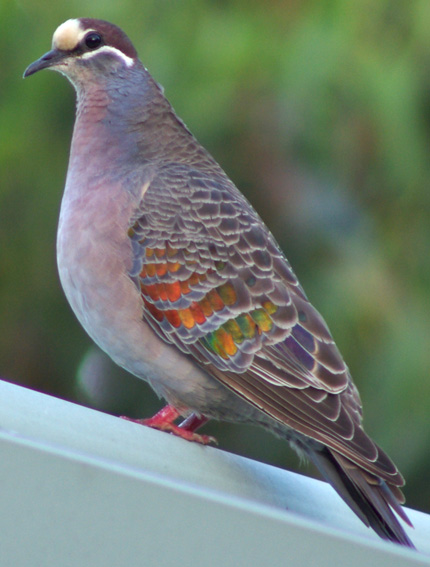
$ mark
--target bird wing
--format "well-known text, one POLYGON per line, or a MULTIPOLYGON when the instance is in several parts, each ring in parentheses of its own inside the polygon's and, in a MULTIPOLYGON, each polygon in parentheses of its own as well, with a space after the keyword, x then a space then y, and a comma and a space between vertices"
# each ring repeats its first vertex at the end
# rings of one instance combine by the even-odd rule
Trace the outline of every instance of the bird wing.
POLYGON ((329 447, 371 473, 379 476, 393 485, 402 486, 403 480, 396 467, 380 448, 367 436, 361 426, 361 402, 348 370, 321 315, 309 302, 292 269, 270 232, 252 207, 221 170, 205 172, 180 163, 160 167, 143 197, 137 218, 129 232, 133 248, 134 264, 130 274, 140 288, 144 305, 144 318, 161 338, 191 356, 219 381, 274 419, 329 447))

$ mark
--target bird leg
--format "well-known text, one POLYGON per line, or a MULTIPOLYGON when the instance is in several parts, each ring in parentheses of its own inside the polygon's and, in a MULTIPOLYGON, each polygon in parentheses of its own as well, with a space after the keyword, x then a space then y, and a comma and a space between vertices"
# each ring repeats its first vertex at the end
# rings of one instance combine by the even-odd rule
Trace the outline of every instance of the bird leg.
POLYGON ((150 418, 142 419, 134 419, 124 416, 120 418, 130 421, 153 428, 171 433, 186 440, 199 443, 205 445, 212 443, 218 444, 215 438, 207 435, 203 435, 195 433, 196 430, 209 420, 207 418, 194 413, 190 414, 180 425, 173 424, 175 420, 180 417, 180 413, 173 405, 167 405, 150 418))
POLYGON ((185 420, 180 423, 179 427, 193 432, 205 424, 210 419, 206 417, 192 412, 185 420))

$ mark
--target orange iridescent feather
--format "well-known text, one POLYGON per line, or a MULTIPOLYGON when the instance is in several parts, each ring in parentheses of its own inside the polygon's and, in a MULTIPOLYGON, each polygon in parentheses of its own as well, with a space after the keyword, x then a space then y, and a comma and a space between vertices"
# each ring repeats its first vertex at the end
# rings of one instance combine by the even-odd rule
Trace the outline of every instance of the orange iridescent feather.
MULTIPOLYGON (((164 249, 146 249, 146 257, 161 260, 166 257, 166 261, 151 262, 142 267, 140 275, 143 281, 146 277, 159 277, 161 281, 149 284, 141 283, 141 289, 145 304, 147 308, 157 321, 162 322, 164 318, 175 328, 182 326, 186 329, 191 330, 197 325, 203 325, 217 312, 235 305, 237 301, 236 290, 231 282, 226 282, 208 291, 202 299, 190 302, 189 307, 180 309, 164 309, 155 306, 153 302, 168 302, 172 304, 188 294, 197 286, 207 279, 207 273, 213 273, 212 269, 202 274, 194 272, 185 280, 170 281, 162 281, 168 273, 172 274, 179 270, 182 265, 178 262, 167 261, 167 258, 173 258, 178 251, 168 246, 164 249)), ((210 350, 226 360, 237 353, 239 345, 246 340, 252 340, 256 335, 269 332, 273 327, 271 316, 279 308, 270 301, 264 301, 261 307, 255 309, 248 313, 243 313, 227 320, 215 330, 207 333, 200 341, 210 350)), ((216 268, 220 270, 224 268, 224 262, 218 262, 216 268)), ((187 260, 186 265, 196 263, 187 260)))

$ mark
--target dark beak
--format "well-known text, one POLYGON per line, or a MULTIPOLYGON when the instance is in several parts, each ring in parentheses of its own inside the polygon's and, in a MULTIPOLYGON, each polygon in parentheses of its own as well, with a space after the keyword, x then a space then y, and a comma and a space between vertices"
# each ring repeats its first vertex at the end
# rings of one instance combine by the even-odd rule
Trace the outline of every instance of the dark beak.
POLYGON ((66 52, 54 49, 45 54, 37 60, 28 66, 23 75, 24 79, 25 78, 41 70, 49 68, 54 66, 59 63, 66 57, 66 52))

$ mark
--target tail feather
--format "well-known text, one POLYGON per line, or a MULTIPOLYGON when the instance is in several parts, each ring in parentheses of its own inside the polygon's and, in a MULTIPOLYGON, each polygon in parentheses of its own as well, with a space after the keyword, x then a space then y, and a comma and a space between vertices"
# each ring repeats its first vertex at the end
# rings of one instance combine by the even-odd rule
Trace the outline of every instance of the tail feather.
POLYGON ((335 451, 327 448, 320 451, 311 451, 309 457, 322 474, 365 525, 372 528, 381 538, 414 548, 413 544, 402 527, 395 513, 410 526, 413 526, 400 504, 404 501, 402 491, 396 486, 389 485, 385 481, 362 469, 335 451))

